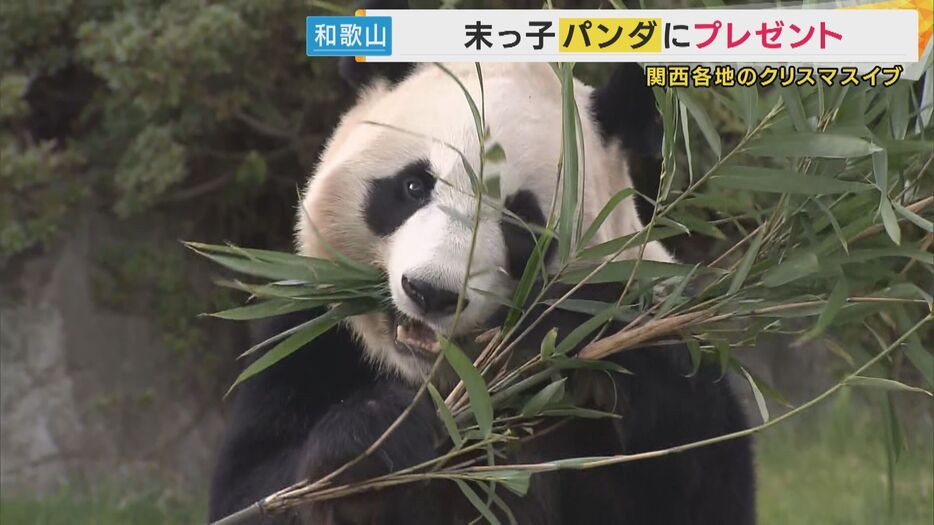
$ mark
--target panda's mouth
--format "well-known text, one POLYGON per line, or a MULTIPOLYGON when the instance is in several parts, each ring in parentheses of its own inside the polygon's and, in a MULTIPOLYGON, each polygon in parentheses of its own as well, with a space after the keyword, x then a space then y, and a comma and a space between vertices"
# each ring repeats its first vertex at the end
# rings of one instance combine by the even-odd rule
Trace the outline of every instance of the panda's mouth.
POLYGON ((436 355, 440 352, 441 348, 437 334, 435 330, 419 320, 411 318, 400 312, 394 311, 391 316, 393 331, 394 342, 406 348, 436 355))

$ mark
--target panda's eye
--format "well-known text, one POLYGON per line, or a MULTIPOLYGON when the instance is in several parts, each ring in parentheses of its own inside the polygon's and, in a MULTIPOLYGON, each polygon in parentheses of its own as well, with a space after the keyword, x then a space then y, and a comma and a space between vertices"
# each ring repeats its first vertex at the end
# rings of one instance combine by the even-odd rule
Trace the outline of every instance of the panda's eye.
POLYGON ((403 187, 407 196, 412 199, 418 201, 425 200, 428 196, 430 189, 421 178, 413 176, 409 177, 406 177, 403 182, 403 187))

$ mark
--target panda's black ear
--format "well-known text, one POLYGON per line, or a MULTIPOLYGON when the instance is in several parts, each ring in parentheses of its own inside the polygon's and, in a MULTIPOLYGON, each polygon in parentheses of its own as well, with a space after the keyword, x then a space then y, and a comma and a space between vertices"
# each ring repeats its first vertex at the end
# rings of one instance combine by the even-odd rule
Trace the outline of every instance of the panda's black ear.
POLYGON ((661 151, 662 127, 654 96, 650 88, 646 86, 646 81, 642 68, 636 63, 624 63, 616 65, 608 83, 592 92, 592 103, 593 113, 605 141, 618 141, 628 151, 651 156, 659 156, 661 151))
MULTIPOLYGON (((661 120, 651 88, 647 87, 643 70, 638 63, 623 63, 616 65, 611 77, 605 85, 595 90, 592 95, 592 112, 605 142, 616 142, 625 150, 629 166, 630 177, 637 191, 652 198, 657 195, 660 177, 661 157, 661 147, 663 132, 661 120)), ((652 202, 639 198, 636 202, 640 218, 645 222, 652 215, 652 202)))
MULTIPOLYGON (((383 78, 392 83, 398 82, 410 73, 413 67, 412 63, 362 62, 357 62, 354 57, 340 57, 338 67, 341 78, 354 89, 358 89, 367 85, 377 78, 383 78)), ((408 9, 408 0, 366 0, 357 6, 357 9, 408 9)))

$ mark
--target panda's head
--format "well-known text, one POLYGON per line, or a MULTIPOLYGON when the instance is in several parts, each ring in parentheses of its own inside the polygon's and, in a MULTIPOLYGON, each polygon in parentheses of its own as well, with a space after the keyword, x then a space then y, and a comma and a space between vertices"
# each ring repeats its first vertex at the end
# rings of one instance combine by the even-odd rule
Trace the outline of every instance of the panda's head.
MULTIPOLYGON (((500 298, 509 298, 535 243, 526 225, 545 226, 556 198, 561 146, 561 85, 554 71, 546 64, 484 64, 482 109, 489 132, 486 145, 499 144, 506 159, 485 165, 485 176, 499 178, 499 199, 484 194, 485 205, 479 206, 464 159, 478 169, 481 152, 475 120, 461 86, 445 70, 433 65, 421 65, 395 84, 382 79, 371 80, 336 128, 305 191, 297 225, 297 248, 302 255, 330 258, 335 250, 353 259, 380 267, 387 274, 393 307, 389 313, 373 313, 352 318, 350 323, 373 361, 411 381, 420 381, 437 355, 436 331, 454 337, 479 331, 502 304, 500 298)), ((583 222, 588 224, 613 194, 632 185, 628 159, 654 151, 658 146, 658 128, 652 95, 645 88, 638 65, 621 66, 606 87, 596 90, 579 82, 574 87, 583 136, 583 222)), ((593 241, 598 242, 637 231, 642 227, 632 199, 613 212, 593 241)), ((481 105, 480 83, 474 64, 453 64, 446 67, 481 105)), ((669 255, 655 243, 647 251, 647 258, 667 260, 669 255)))

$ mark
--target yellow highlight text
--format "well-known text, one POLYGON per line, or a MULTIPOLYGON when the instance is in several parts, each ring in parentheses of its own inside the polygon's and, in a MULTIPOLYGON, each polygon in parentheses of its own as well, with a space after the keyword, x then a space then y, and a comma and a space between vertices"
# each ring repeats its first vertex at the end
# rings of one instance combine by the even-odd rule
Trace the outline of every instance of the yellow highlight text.
POLYGON ((559 52, 586 53, 610 52, 615 53, 625 52, 654 53, 661 52, 663 27, 660 18, 559 18, 559 52))

